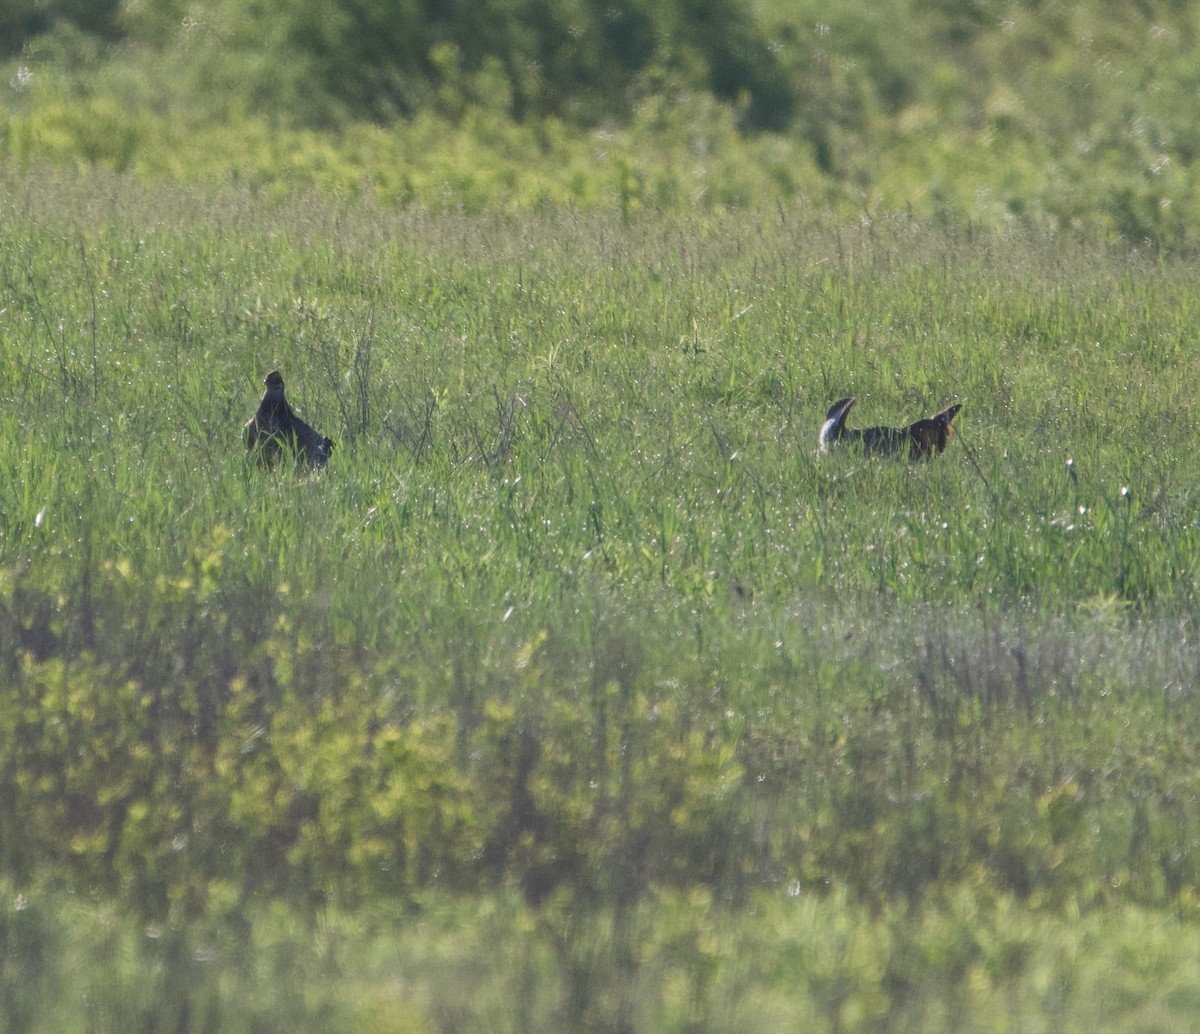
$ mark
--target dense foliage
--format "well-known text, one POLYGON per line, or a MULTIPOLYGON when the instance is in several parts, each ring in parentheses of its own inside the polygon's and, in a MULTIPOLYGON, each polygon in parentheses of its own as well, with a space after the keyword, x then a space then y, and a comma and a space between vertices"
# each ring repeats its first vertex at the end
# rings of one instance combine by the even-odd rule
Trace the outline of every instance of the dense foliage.
POLYGON ((233 73, 251 72, 247 82, 226 84, 287 121, 310 126, 357 118, 384 120, 413 113, 435 101, 441 89, 449 96, 462 76, 484 76, 478 82, 496 92, 488 101, 520 119, 555 113, 590 120, 627 111, 629 90, 646 73, 679 73, 690 85, 732 102, 744 97, 750 125, 784 128, 794 99, 775 50, 742 0, 486 0, 467 4, 436 0, 272 0, 252 5, 231 2, 183 3, 178 0, 143 0, 135 5, 62 3, 17 5, 9 13, 4 45, 9 54, 37 53, 43 36, 83 33, 189 60, 186 50, 201 48, 200 63, 221 62, 233 73))
POLYGON ((0 1005, 6 1030, 446 1030, 880 1030, 1187 1028, 1200 992, 1193 952, 1200 928, 1196 681, 1200 543, 1192 322, 1198 289, 1189 263, 1138 249, 1114 251, 1029 234, 949 231, 906 217, 849 224, 796 207, 674 220, 561 210, 515 216, 386 211, 369 201, 141 186, 132 178, 27 176, 8 170, 0 197, 0 471, 0 1005), (827 402, 852 392, 864 422, 893 421, 960 398, 959 435, 938 462, 916 467, 813 452, 827 402), (239 432, 269 368, 283 368, 296 405, 339 445, 326 472, 265 476, 242 457, 239 432))
POLYGON ((714 209, 800 199, 873 214, 899 210, 993 226, 1016 224, 1191 247, 1200 218, 1195 164, 1200 153, 1200 125, 1192 114, 1197 87, 1197 7, 1191 3, 1115 4, 1102 0, 952 3, 923 0, 854 0, 836 5, 810 0, 491 0, 481 3, 366 0, 142 1, 136 4, 8 4, 0 113, 0 157, 123 170, 178 180, 300 184, 422 207, 522 207, 564 202, 583 207, 714 209))

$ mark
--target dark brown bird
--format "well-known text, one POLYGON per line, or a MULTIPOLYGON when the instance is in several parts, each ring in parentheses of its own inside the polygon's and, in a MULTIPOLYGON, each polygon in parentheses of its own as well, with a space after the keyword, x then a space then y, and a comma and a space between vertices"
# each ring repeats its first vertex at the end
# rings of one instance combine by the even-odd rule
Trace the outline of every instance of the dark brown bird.
POLYGON ((896 428, 879 426, 860 429, 849 429, 845 423, 848 412, 856 402, 855 396, 838 400, 829 410, 819 436, 819 451, 824 453, 840 443, 858 443, 866 454, 893 456, 905 454, 912 460, 930 457, 943 451, 954 432, 951 423, 962 405, 955 404, 926 419, 919 420, 905 427, 896 428))
POLYGON ((245 425, 243 435, 248 453, 253 454, 260 466, 270 470, 285 452, 291 455, 295 461, 316 468, 325 467, 334 444, 330 438, 321 435, 295 413, 285 398, 283 377, 279 371, 270 371, 264 380, 265 389, 257 411, 245 425))

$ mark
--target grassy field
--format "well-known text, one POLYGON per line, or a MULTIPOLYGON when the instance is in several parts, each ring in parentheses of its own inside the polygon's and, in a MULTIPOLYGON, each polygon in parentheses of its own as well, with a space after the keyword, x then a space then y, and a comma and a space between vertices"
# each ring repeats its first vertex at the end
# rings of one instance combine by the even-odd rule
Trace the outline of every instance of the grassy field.
POLYGON ((0 665, 0 1028, 14 1031, 725 1031, 1192 1030, 1200 1007, 1198 599, 1200 584, 1194 269, 1185 258, 1057 238, 950 230, 904 216, 847 222, 798 206, 699 216, 555 209, 516 215, 388 210, 368 202, 6 171, 0 188, 0 665), (959 434, 937 462, 912 466, 814 450, 825 408, 852 393, 859 423, 898 423, 960 400, 959 434), (272 367, 284 371, 293 403, 338 445, 327 471, 264 475, 245 462, 239 434, 272 367))

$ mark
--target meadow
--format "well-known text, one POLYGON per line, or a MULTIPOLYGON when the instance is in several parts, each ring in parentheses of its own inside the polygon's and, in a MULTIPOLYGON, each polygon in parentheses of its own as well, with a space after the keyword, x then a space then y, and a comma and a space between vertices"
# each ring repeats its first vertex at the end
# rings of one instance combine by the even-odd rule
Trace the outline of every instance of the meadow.
POLYGON ((666 214, 647 209, 435 210, 234 184, 187 186, 7 165, 0 178, 0 1027, 9 1031, 1189 1031, 1200 1009, 1200 848, 1197 606, 1200 581, 1195 323, 1200 294, 1188 254, 1013 227, 991 231, 903 214, 850 219, 799 203, 666 214), (853 393, 857 423, 899 423, 961 400, 956 437, 937 461, 916 465, 815 450, 826 406, 853 393), (262 473, 244 459, 239 431, 275 367, 306 418, 338 444, 326 471, 262 473))

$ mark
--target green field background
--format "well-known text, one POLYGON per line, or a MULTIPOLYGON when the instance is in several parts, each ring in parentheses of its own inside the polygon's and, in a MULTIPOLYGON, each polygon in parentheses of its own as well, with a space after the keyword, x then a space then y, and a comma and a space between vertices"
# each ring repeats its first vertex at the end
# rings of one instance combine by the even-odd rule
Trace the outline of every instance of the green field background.
POLYGON ((1200 542, 1193 149, 1194 5, 851 3, 832 13, 799 4, 175 4, 11 4, 0 17, 0 684, 0 1031, 1191 1031, 1200 1015, 1200 542), (960 401, 955 438, 935 462, 910 464, 815 448, 826 408, 852 394, 858 424, 900 424, 960 401), (276 367, 296 408, 337 446, 327 470, 261 472, 244 456, 240 429, 276 367))

